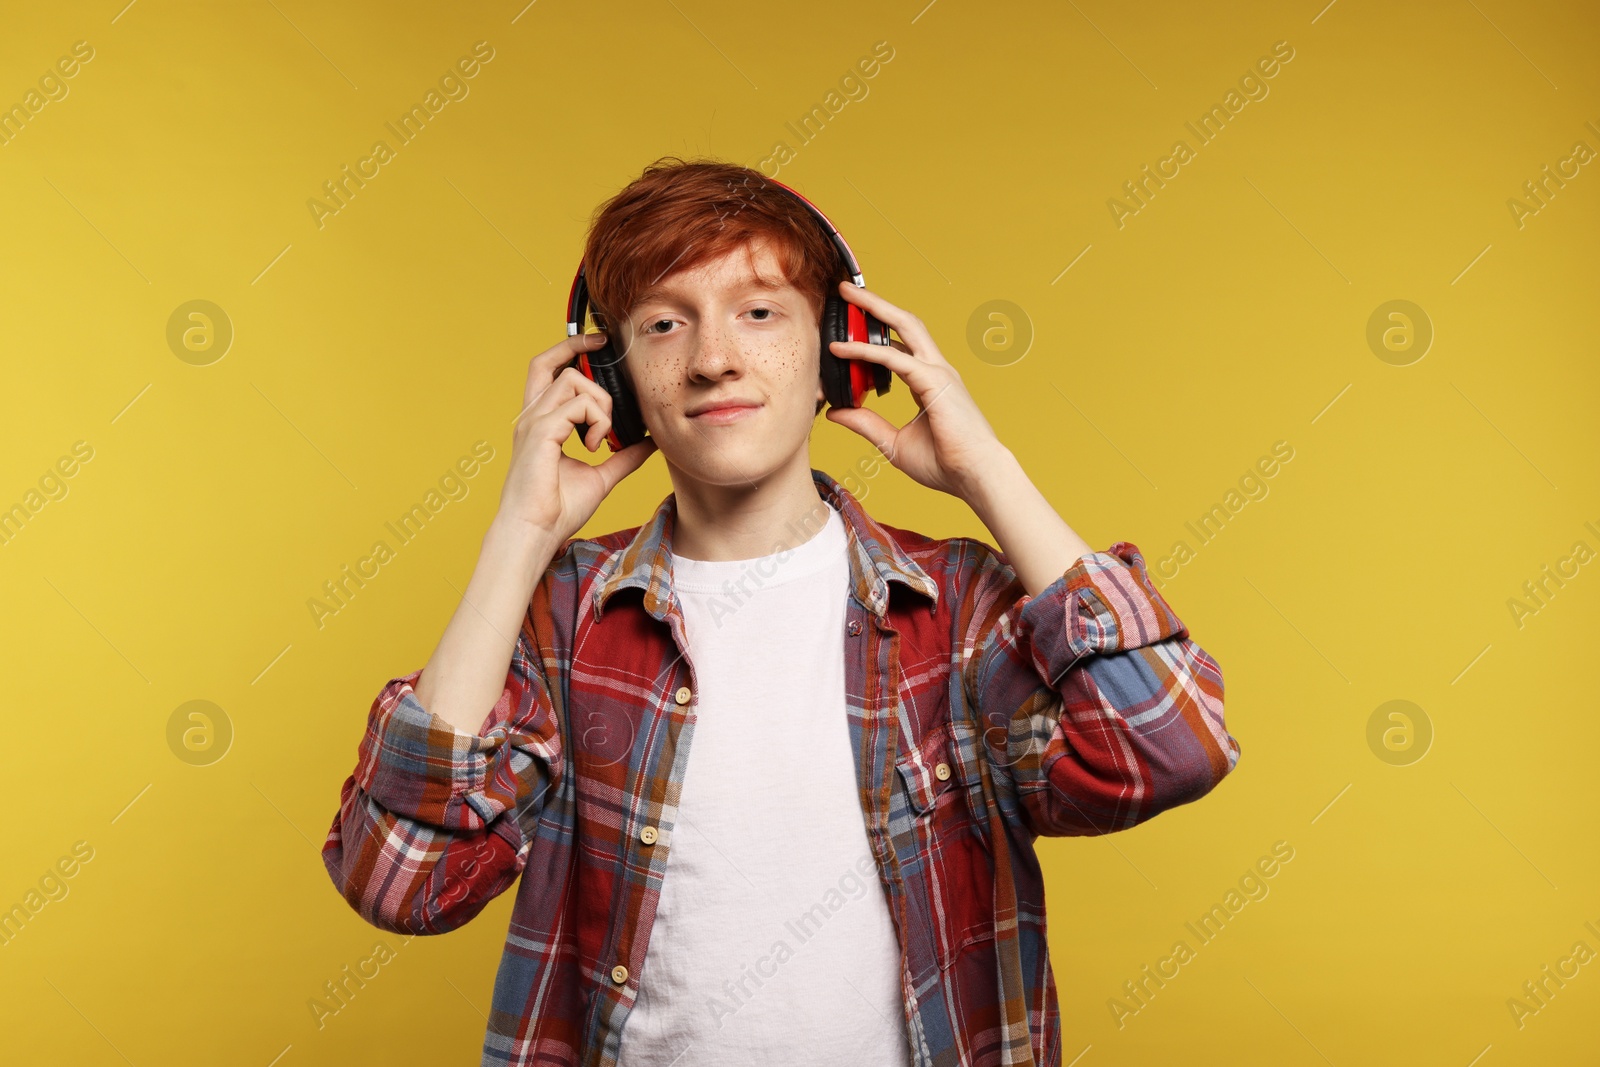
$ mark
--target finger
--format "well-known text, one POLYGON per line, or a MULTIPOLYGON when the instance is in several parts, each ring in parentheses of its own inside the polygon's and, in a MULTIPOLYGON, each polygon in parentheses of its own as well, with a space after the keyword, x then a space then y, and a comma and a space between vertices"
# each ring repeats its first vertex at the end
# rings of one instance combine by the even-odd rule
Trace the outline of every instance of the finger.
POLYGON ((601 385, 586 377, 575 367, 565 367, 558 372, 553 380, 518 413, 513 424, 526 418, 537 418, 557 409, 576 395, 589 395, 609 413, 614 400, 601 385))
POLYGON ((586 394, 582 407, 584 414, 581 421, 588 426, 588 432, 583 440, 586 448, 593 452, 599 450, 611 428, 611 416, 608 408, 598 403, 593 397, 586 394))
POLYGON ((642 440, 626 447, 620 451, 613 454, 595 468, 604 479, 607 493, 623 479, 639 468, 657 449, 653 438, 647 437, 642 440))
MULTIPOLYGON (((576 367, 566 367, 559 372, 549 392, 554 394, 554 400, 552 404, 564 401, 570 395, 581 393, 592 396, 608 413, 615 401, 602 385, 586 376, 576 367)), ((536 401, 535 410, 539 410, 543 406, 542 401, 536 401)))
POLYGON ((912 355, 916 355, 904 342, 897 338, 889 338, 886 343, 898 351, 912 355))
POLYGON ((602 346, 606 338, 604 332, 571 335, 532 358, 529 365, 529 372, 522 405, 525 410, 547 388, 557 375, 574 357, 584 352, 593 352, 602 346))
POLYGON ((911 343, 913 348, 920 351, 924 346, 937 351, 931 336, 917 317, 893 304, 865 287, 858 287, 848 281, 840 281, 839 286, 840 292, 846 299, 858 304, 881 321, 894 328, 901 338, 911 343))
POLYGON ((591 451, 595 450, 609 428, 611 418, 590 393, 578 391, 561 404, 536 412, 526 412, 520 416, 518 430, 524 425, 530 427, 527 432, 542 436, 547 433, 559 443, 564 443, 580 422, 589 424, 589 432, 582 444, 591 451))
POLYGON ((893 372, 909 380, 912 375, 931 366, 928 362, 920 359, 904 345, 893 345, 887 346, 858 341, 830 341, 830 351, 839 358, 852 359, 861 359, 885 365, 893 372))
POLYGON ((871 443, 886 460, 893 462, 893 440, 899 431, 891 422, 875 411, 865 408, 829 408, 826 415, 830 420, 845 426, 871 443))

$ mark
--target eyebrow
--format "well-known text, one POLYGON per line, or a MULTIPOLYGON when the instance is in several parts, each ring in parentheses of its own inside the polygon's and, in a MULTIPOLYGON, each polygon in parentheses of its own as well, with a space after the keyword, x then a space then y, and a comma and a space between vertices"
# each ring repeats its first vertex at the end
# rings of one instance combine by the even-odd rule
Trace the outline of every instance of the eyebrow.
MULTIPOLYGON (((776 291, 792 284, 786 279, 772 280, 755 274, 751 272, 738 282, 734 288, 754 288, 769 291, 776 291)), ((672 299, 678 287, 658 283, 645 291, 634 301, 635 313, 648 302, 659 299, 672 299)))

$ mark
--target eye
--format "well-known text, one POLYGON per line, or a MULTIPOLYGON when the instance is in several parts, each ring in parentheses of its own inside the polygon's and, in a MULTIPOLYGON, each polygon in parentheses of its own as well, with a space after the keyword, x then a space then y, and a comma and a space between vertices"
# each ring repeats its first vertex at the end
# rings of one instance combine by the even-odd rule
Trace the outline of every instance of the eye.
POLYGON ((755 321, 769 321, 771 317, 774 313, 773 309, 765 307, 758 307, 751 309, 750 314, 754 316, 761 312, 760 316, 755 321))
POLYGON ((672 326, 672 320, 664 319, 658 319, 646 326, 642 332, 649 334, 659 334, 669 332, 669 330, 657 328, 664 325, 668 327, 672 326))

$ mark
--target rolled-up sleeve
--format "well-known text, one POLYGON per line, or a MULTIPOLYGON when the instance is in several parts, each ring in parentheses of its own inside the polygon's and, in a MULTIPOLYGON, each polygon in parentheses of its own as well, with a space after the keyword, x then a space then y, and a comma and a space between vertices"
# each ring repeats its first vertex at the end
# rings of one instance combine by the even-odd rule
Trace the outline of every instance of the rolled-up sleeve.
POLYGON ((1028 596, 1004 558, 977 542, 980 550, 970 565, 966 594, 973 600, 963 648, 965 693, 983 723, 986 754, 992 768, 1010 787, 1011 807, 1032 834, 1050 836, 1102 834, 1130 828, 1165 810, 1198 799, 1216 786, 1236 765, 1241 747, 1227 730, 1223 712, 1223 678, 1217 662, 1189 637, 1186 627, 1152 585, 1138 547, 1126 541, 1082 557, 1038 596, 1028 596))
POLYGON ((524 621, 502 694, 477 735, 462 733, 421 706, 413 689, 421 670, 388 681, 370 707, 354 772, 344 781, 338 810, 322 850, 325 867, 342 896, 365 920, 382 929, 413 934, 440 934, 466 923, 516 880, 527 858, 527 836, 536 823, 542 800, 561 774, 562 744, 548 678, 528 613, 524 621))

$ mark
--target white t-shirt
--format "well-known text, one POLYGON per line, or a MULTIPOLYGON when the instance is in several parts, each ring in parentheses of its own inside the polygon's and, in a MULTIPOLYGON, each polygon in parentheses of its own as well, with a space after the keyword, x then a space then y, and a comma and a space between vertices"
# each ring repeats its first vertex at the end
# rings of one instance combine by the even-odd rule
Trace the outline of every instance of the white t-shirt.
POLYGON ((681 605, 699 693, 678 817, 635 1005, 624 1027, 620 1067, 806 1066, 905 1067, 910 1061, 901 991, 899 947, 867 838, 847 720, 842 650, 848 589, 848 533, 832 506, 822 531, 794 549, 748 561, 700 561, 672 555, 673 583, 681 605))

